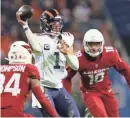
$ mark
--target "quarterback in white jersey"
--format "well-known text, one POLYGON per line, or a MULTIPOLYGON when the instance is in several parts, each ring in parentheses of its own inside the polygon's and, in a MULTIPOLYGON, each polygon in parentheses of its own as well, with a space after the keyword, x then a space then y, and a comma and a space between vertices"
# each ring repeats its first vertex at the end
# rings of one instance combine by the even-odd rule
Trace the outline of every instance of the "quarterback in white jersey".
MULTIPOLYGON (((44 34, 37 34, 37 38, 38 38, 37 42, 39 43, 39 47, 41 47, 41 53, 35 53, 35 63, 37 67, 38 67, 41 74, 41 85, 44 86, 52 88, 62 88, 63 86, 61 80, 62 82, 62 79, 66 78, 67 74, 66 68, 65 67, 67 59, 66 60, 66 55, 63 54, 58 48, 61 46, 60 43, 59 39, 57 39, 57 36, 52 36, 46 33, 42 33, 44 34)), ((66 39, 69 40, 69 45, 72 45, 74 41, 74 38, 72 34, 68 33, 64 33, 60 35, 65 39, 62 39, 66 41, 66 39)), ((70 64, 73 69, 78 69, 77 65, 78 65, 77 63, 78 62, 74 56, 74 59, 69 61, 73 61, 71 62, 69 62, 70 64), (77 61, 76 63, 75 62, 75 59, 77 61), (74 63, 74 64, 71 64, 72 63, 74 63)))
POLYGON ((44 89, 45 94, 47 94, 48 99, 50 99, 53 106, 61 110, 61 109, 64 111, 58 111, 58 112, 61 116, 68 117, 80 117, 79 112, 72 98, 66 91, 63 87, 62 83, 62 79, 66 78, 67 76, 66 65, 66 61, 70 67, 75 70, 78 70, 79 66, 79 62, 78 59, 73 51, 73 47, 74 37, 71 33, 66 32, 62 32, 63 24, 63 20, 56 9, 46 9, 42 14, 40 18, 40 29, 45 33, 36 34, 32 33, 32 32, 29 27, 27 21, 22 21, 20 17, 21 13, 19 12, 16 13, 17 18, 18 22, 22 25, 28 40, 33 50, 35 58, 35 64, 38 68, 38 69, 40 73, 41 80, 40 78, 41 85, 44 89))

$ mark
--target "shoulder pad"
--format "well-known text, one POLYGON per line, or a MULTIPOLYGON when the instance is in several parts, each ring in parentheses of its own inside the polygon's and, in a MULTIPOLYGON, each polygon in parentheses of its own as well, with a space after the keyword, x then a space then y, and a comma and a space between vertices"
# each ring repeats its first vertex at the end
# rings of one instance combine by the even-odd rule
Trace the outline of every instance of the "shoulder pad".
POLYGON ((37 79, 40 79, 40 74, 36 66, 32 64, 28 64, 27 67, 28 74, 30 78, 35 79, 33 78, 37 79))
POLYGON ((36 34, 38 36, 42 36, 46 34, 44 33, 33 33, 36 34))
POLYGON ((106 46, 104 48, 106 53, 107 52, 114 52, 115 50, 115 48, 111 46, 106 46))
POLYGON ((70 36, 73 35, 69 32, 63 32, 62 34, 68 36, 70 36))

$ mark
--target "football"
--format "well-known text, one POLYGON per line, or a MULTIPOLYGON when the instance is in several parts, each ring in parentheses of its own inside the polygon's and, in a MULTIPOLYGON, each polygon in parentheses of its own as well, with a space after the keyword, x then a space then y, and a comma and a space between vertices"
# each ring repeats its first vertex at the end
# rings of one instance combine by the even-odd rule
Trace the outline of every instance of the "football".
POLYGON ((32 7, 28 5, 24 5, 20 7, 18 11, 18 12, 22 12, 22 14, 20 16, 23 21, 25 21, 29 20, 32 16, 34 11, 32 7))

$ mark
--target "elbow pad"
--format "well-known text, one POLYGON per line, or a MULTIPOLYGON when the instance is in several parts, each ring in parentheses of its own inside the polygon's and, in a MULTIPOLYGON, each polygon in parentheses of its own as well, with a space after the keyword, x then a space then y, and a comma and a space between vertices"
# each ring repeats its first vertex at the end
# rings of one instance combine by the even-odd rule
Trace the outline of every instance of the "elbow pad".
POLYGON ((72 69, 74 70, 78 70, 79 68, 79 61, 76 55, 75 55, 67 54, 69 55, 65 55, 67 62, 72 69))

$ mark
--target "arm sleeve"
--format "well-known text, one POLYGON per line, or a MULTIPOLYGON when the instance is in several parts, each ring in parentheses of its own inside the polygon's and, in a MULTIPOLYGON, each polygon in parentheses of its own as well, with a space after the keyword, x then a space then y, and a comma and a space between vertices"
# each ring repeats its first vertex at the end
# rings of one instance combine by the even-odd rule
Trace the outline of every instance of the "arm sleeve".
POLYGON ((37 67, 32 64, 28 64, 26 71, 28 71, 28 77, 32 79, 36 79, 40 80, 40 74, 37 68, 37 67))
POLYGON ((25 31, 26 36, 28 40, 31 45, 32 49, 37 52, 41 52, 42 50, 40 44, 39 44, 37 35, 33 34, 28 25, 27 25, 23 26, 23 27, 25 31))
POLYGON ((39 86, 35 86, 37 87, 33 87, 32 90, 32 91, 37 99, 40 103, 41 105, 44 109, 45 110, 48 112, 51 117, 58 117, 58 115, 54 108, 53 107, 48 99, 47 99, 39 86))
POLYGON ((124 76, 130 88, 130 68, 126 62, 120 57, 116 49, 114 59, 115 60, 114 67, 116 70, 124 76))
POLYGON ((78 70, 79 68, 79 61, 76 55, 68 54, 69 55, 65 55, 68 65, 74 70, 78 70))

